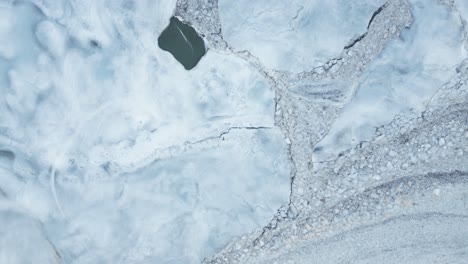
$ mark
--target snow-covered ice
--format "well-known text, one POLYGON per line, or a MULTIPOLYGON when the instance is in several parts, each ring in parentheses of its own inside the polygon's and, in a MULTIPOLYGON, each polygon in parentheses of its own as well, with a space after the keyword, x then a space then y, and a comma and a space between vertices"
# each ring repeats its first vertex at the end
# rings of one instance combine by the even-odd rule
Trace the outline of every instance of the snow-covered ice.
POLYGON ((157 47, 157 36, 166 27, 175 5, 175 1, 36 1, 30 2, 2 2, 0 9, 0 89, 2 93, 0 104, 0 156, 1 160, 0 195, 1 245, 9 245, 0 248, 0 263, 18 263, 33 258, 43 263, 198 263, 235 237, 265 225, 278 208, 287 203, 289 194, 289 162, 283 136, 274 126, 274 93, 267 79, 245 61, 233 55, 209 52, 195 69, 187 71, 169 54, 157 47), (11 241, 16 233, 19 240, 11 241))
POLYGON ((467 225, 468 123, 467 1, 460 0, 419 0, 311 1, 145 0, 138 1, 48 0, 0 0, 0 264, 33 263, 282 263, 389 262, 397 259, 416 263, 458 261, 468 247, 465 232, 457 231, 467 225), (204 38, 207 52, 197 66, 188 72, 171 54, 160 49, 156 40, 174 15, 191 26, 204 38), (396 239, 385 240, 386 234, 396 239))
POLYGON ((316 146, 322 150, 314 159, 320 161, 335 157, 338 153, 372 137, 376 127, 389 123, 397 115, 420 115, 435 91, 456 74, 456 67, 466 55, 463 41, 464 35, 461 20, 450 8, 439 3, 435 0, 428 1, 416 0, 411 0, 414 21, 411 27, 403 31, 400 38, 391 42, 385 49, 370 65, 361 78, 355 97, 351 101, 344 109, 343 113, 334 124, 326 138, 316 146))
POLYGON ((285 1, 279 0, 257 1, 241 0, 237 1, 219 0, 219 9, 222 29, 224 38, 236 50, 248 50, 262 61, 266 67, 270 68, 295 72, 308 71, 339 55, 346 45, 366 32, 368 24, 372 15, 384 2, 383 0, 371 0, 359 1, 337 0, 324 1, 318 0, 304 0, 285 1))

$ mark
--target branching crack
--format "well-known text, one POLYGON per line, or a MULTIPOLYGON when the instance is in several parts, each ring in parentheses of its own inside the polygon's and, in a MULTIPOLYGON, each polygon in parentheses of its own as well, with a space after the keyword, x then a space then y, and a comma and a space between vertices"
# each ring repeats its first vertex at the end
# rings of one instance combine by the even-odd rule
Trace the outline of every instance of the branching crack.
POLYGON ((230 127, 225 131, 221 133, 217 136, 213 136, 201 139, 202 140, 199 140, 191 142, 184 142, 184 144, 196 144, 204 142, 210 140, 215 140, 220 139, 224 140, 223 136, 227 135, 228 134, 233 130, 256 130, 269 129, 273 129, 273 127, 259 126, 244 126, 246 127, 240 126, 236 126, 234 127, 230 127))
MULTIPOLYGON (((387 5, 387 3, 385 3, 374 12, 368 24, 367 29, 369 29, 374 19, 384 10, 387 5)), ((350 48, 362 40, 367 36, 368 32, 366 32, 360 36, 353 41, 349 44, 344 47, 345 50, 350 48)))
POLYGON ((354 46, 356 44, 362 40, 367 36, 367 32, 357 38, 352 42, 344 47, 345 50, 350 48, 354 46))
POLYGON ((221 133, 221 134, 217 137, 221 139, 224 135, 228 134, 232 131, 230 130, 254 130, 267 129, 271 129, 274 127, 270 127, 258 126, 259 127, 252 126, 249 126, 245 127, 229 127, 227 130, 227 131, 221 133))
POLYGON ((299 16, 301 12, 304 8, 305 7, 301 5, 297 11, 296 12, 295 16, 293 17, 292 18, 289 23, 289 26, 291 30, 292 31, 296 30, 295 29, 292 24, 293 24, 293 20, 294 22, 299 16))
POLYGON ((384 4, 375 11, 371 17, 371 18, 368 24, 367 29, 369 29, 375 17, 382 12, 387 5, 387 3, 384 4))

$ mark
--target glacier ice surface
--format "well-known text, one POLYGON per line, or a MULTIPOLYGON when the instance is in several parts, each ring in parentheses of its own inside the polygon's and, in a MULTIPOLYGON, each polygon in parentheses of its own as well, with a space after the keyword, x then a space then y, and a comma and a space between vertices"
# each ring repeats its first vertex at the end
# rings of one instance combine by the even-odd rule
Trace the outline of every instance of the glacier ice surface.
POLYGON ((460 18, 447 7, 435 1, 410 0, 414 21, 410 28, 403 31, 400 38, 391 42, 371 64, 361 78, 356 94, 333 125, 328 135, 316 147, 322 150, 314 156, 315 161, 321 161, 336 157, 337 153, 355 145, 360 142, 368 140, 374 135, 375 128, 388 123, 397 115, 420 115, 433 94, 456 73, 456 67, 466 55, 463 44, 464 35, 460 18))
POLYGON ((350 1, 346 0, 332 0, 328 1, 314 0, 305 1, 301 0, 285 1, 279 0, 257 1, 241 0, 237 1, 219 0, 219 10, 223 35, 226 41, 236 50, 248 50, 269 68, 297 72, 310 70, 339 55, 348 43, 366 32, 369 21, 372 15, 385 1, 381 0, 350 1))
POLYGON ((266 224, 276 210, 289 200, 289 164, 282 134, 273 126, 274 94, 267 79, 245 61, 232 55, 209 52, 201 63, 191 71, 187 71, 167 53, 157 47, 157 37, 167 24, 175 6, 175 1, 37 1, 31 3, 2 1, 0 8, 0 145, 0 246, 0 263, 23 263, 33 258, 42 263, 149 263, 197 263, 235 237, 266 224))
MULTIPOLYGON (((32 258, 38 263, 198 263, 217 252, 223 263, 243 255, 249 247, 256 247, 245 255, 255 255, 258 247, 248 239, 260 232, 274 214, 284 220, 270 241, 259 241, 258 257, 269 263, 271 255, 260 255, 273 245, 274 251, 291 261, 309 263, 311 258, 334 262, 323 253, 331 248, 351 257, 356 256, 354 247, 348 248, 349 241, 381 241, 382 230, 414 230, 420 223, 401 222, 344 236, 335 244, 312 245, 309 255, 301 248, 278 248, 302 236, 335 231, 326 218, 322 219, 317 209, 355 193, 382 181, 401 166, 384 163, 387 174, 371 175, 367 167, 334 168, 334 161, 323 162, 322 169, 317 163, 374 136, 375 127, 387 124, 398 114, 419 117, 436 91, 458 74, 460 63, 466 56, 466 23, 468 6, 465 1, 409 0, 414 21, 385 44, 379 55, 367 63, 364 56, 343 56, 332 63, 348 63, 364 68, 348 81, 323 80, 317 84, 334 83, 338 92, 353 90, 348 85, 359 83, 350 103, 335 113, 338 117, 317 146, 302 146, 320 149, 314 156, 287 150, 301 138, 285 138, 275 125, 275 113, 287 112, 292 115, 299 109, 275 108, 275 92, 271 87, 291 80, 294 73, 309 71, 343 53, 343 48, 366 32, 369 20, 385 0, 347 1, 342 0, 282 1, 219 1, 218 9, 205 8, 203 12, 219 12, 222 36, 231 50, 214 45, 194 69, 187 71, 167 53, 157 47, 157 39, 175 10, 177 0, 140 1, 46 0, 15 1, 0 0, 0 185, 0 263, 28 263, 32 258), (319 183, 324 189, 299 185, 312 195, 313 204, 300 197, 299 201, 311 218, 290 219, 286 206, 292 188, 290 176, 296 165, 316 170, 307 183, 319 183), (242 59, 245 49, 258 59, 242 59), (229 244, 230 256, 218 250, 229 244), (295 159, 314 161, 292 165, 295 159), (362 169, 362 178, 350 173, 362 169), (297 227, 310 219, 312 226, 297 227), (325 228, 313 226, 323 220, 325 228)), ((448 155, 446 168, 464 169, 466 147, 449 149, 449 137, 442 141, 431 132, 443 155, 448 155)), ((448 221, 438 226, 431 221, 428 228, 441 238, 460 237, 460 233, 450 233, 461 223, 448 221)), ((310 114, 292 135, 307 137, 308 125, 323 121, 310 114)), ((454 196, 446 201, 458 205, 464 202, 457 193, 438 187, 431 197, 451 192, 454 196)), ((449 130, 455 139, 468 138, 464 123, 449 130)), ((385 25, 379 17, 382 29, 368 35, 371 40, 392 30, 392 24, 385 25)), ((362 200, 349 200, 363 210, 383 209, 374 205, 364 206, 369 200, 367 196, 362 200)), ((353 154, 353 147, 344 160, 365 160, 368 155, 353 154)), ((342 227, 339 207, 328 215, 342 227)), ((294 87, 299 102, 309 86, 294 87)), ((405 13, 394 1, 389 14, 405 13)), ((424 202, 420 205, 434 210, 433 204, 424 202)), ((367 44, 352 50, 365 52, 367 44)), ((443 122, 430 128, 445 129, 443 122)), ((429 164, 412 162, 429 170, 429 164)), ((375 171, 383 169, 377 161, 375 171)), ((325 71, 333 78, 332 68, 325 71)), ((396 121, 391 129, 400 129, 396 121)), ((219 26, 214 18, 212 28, 219 26)))

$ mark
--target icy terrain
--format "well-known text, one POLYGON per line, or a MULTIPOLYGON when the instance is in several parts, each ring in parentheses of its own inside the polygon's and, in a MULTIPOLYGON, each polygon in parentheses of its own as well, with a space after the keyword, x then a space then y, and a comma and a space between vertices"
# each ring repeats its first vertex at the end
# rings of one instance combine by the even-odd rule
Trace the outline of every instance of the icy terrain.
POLYGON ((468 1, 459 0, 401 0, 331 1, 307 0, 281 1, 175 0, 111 1, 75 0, 0 0, 0 221, 0 263, 270 263, 464 263, 468 257, 468 105, 468 1), (208 53, 188 72, 171 54, 159 48, 156 41, 173 16, 192 26, 204 40, 208 53))
MULTIPOLYGON (((301 65, 299 74, 290 61, 303 56, 291 56, 280 67, 270 64, 275 56, 265 59, 251 47, 244 57, 276 81, 277 94, 276 123, 287 137, 291 161, 293 165, 290 203, 276 213, 269 225, 231 243, 205 263, 465 263, 468 255, 468 234, 465 227, 468 223, 468 167, 468 91, 466 7, 465 1, 388 0, 370 16, 367 31, 349 44, 345 44, 323 63, 312 68, 301 65)), ((260 12, 258 17, 250 17, 250 30, 264 32, 260 12)), ((279 45, 283 41, 279 34, 271 38, 270 46, 279 45)), ((231 49, 237 50, 235 40, 231 49)), ((223 15, 220 9, 222 28, 223 15)))
POLYGON ((398 114, 410 115, 414 114, 419 115, 425 108, 429 100, 435 92, 440 87, 456 74, 456 67, 466 55, 463 43, 463 31, 462 22, 457 13, 451 12, 449 8, 434 4, 429 1, 409 1, 413 6, 412 12, 414 21, 409 30, 403 30, 399 39, 390 42, 383 52, 371 63, 363 74, 359 81, 356 95, 345 108, 342 114, 333 125, 330 134, 315 147, 324 149, 320 155, 316 155, 314 161, 321 161, 325 159, 323 152, 330 151, 336 156, 338 151, 343 151, 362 141, 368 141, 374 132, 373 128, 388 123, 398 114), (327 148, 336 148, 331 151, 327 148))
POLYGON ((237 50, 248 50, 262 61, 269 68, 298 72, 311 69, 338 55, 346 45, 352 42, 353 38, 357 38, 366 32, 369 20, 372 15, 384 2, 383 0, 372 0, 358 1, 338 0, 328 1, 314 0, 310 1, 298 0, 291 1, 273 0, 260 1, 240 0, 236 1, 220 0, 218 4, 224 39, 237 50))
POLYGON ((203 58, 203 64, 188 72, 166 52, 157 47, 157 37, 167 24, 176 4, 166 1, 108 1, 37 1, 33 3, 15 1, 2 3, 0 10, 0 87, 2 94, 0 105, 0 202, 0 263, 24 263, 34 259, 42 263, 198 263, 205 257, 214 253, 234 237, 265 225, 277 209, 289 200, 289 162, 283 137, 274 124, 274 91, 266 78, 239 57, 211 52, 203 58))

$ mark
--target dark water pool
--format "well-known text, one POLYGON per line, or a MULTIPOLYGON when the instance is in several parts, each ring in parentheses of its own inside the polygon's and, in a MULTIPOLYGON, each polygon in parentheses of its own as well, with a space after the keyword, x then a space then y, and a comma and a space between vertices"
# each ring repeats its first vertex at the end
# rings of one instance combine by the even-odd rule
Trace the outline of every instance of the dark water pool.
POLYGON ((177 17, 172 17, 170 20, 170 24, 164 30, 158 38, 158 44, 160 48, 171 53, 177 61, 179 61, 184 67, 187 70, 194 68, 206 52, 206 50, 203 39, 198 35, 194 28, 182 22, 177 17))

